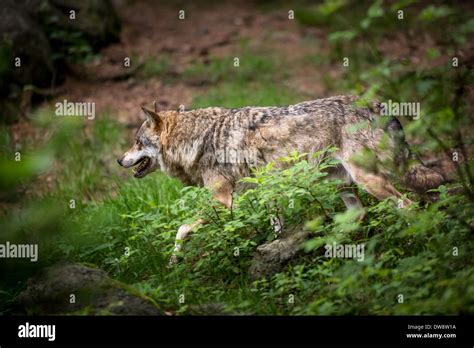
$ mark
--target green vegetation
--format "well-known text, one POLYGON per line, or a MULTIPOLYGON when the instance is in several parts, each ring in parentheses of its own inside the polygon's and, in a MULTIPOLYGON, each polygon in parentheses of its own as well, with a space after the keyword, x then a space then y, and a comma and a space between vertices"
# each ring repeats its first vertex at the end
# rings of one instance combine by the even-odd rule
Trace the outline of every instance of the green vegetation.
POLYGON ((184 78, 202 84, 207 84, 212 87, 204 94, 197 96, 193 102, 193 107, 223 106, 230 107, 238 107, 252 105, 283 105, 297 102, 300 98, 297 94, 285 87, 282 83, 286 76, 282 59, 270 55, 264 52, 253 52, 244 44, 241 48, 243 54, 239 54, 238 61, 235 61, 235 57, 230 57, 223 59, 214 59, 207 64, 199 63, 191 66, 184 73, 184 78))
POLYGON ((71 63, 77 63, 87 61, 92 59, 95 57, 94 50, 92 46, 80 31, 74 31, 57 28, 53 29, 49 28, 48 36, 54 51, 51 57, 55 62, 65 60, 71 63))
POLYGON ((165 77, 169 72, 171 65, 170 60, 167 56, 163 56, 158 59, 152 58, 146 59, 140 69, 139 76, 144 78, 159 77, 165 77))
MULTIPOLYGON (((115 159, 127 146, 127 130, 103 114, 84 127, 85 120, 57 119, 48 108, 37 110, 35 126, 50 135, 46 144, 35 150, 33 144, 23 143, 21 162, 14 162, 15 150, 11 148, 6 129, 0 131, 2 200, 8 203, 1 217, 2 239, 41 242, 41 253, 49 256, 36 265, 14 261, 0 264, 0 310, 7 310, 27 277, 40 267, 61 260, 94 264, 158 303, 162 308, 179 314, 196 313, 196 306, 217 304, 226 312, 241 314, 341 315, 346 314, 451 314, 474 312, 474 244, 472 238, 474 202, 472 192, 472 159, 458 166, 459 182, 438 188, 439 201, 398 209, 391 200, 378 202, 363 192, 359 192, 367 209, 367 219, 357 223, 355 211, 346 211, 338 195, 339 183, 327 179, 323 170, 335 164, 328 158, 315 167, 294 154, 281 160, 293 165, 277 171, 272 164, 258 170, 253 178, 246 178, 256 187, 235 196, 235 207, 232 212, 215 206, 207 190, 187 187, 159 172, 138 181, 116 166, 115 159), (311 237, 303 246, 303 257, 268 279, 250 280, 248 270, 258 245, 276 239, 268 219, 282 206, 288 230, 311 230, 311 237), (170 269, 168 265, 178 227, 203 216, 210 223, 199 228, 185 244, 181 262, 170 269), (365 256, 362 261, 326 257, 324 245, 333 243, 365 244, 365 256), (457 194, 447 194, 450 186, 463 187, 457 194), (34 191, 26 200, 21 193, 27 188, 34 191), (181 294, 185 294, 185 305, 177 301, 181 294)), ((451 56, 473 30, 472 21, 460 21, 463 16, 456 8, 434 5, 420 10, 414 1, 398 1, 389 6, 377 1, 366 7, 347 1, 327 1, 319 6, 301 6, 295 13, 300 25, 328 26, 331 51, 321 56, 304 57, 305 64, 314 64, 326 72, 348 56, 351 64, 337 79, 326 75, 324 79, 328 92, 351 92, 373 99, 421 102, 423 113, 419 120, 403 120, 409 138, 420 140, 414 148, 421 153, 440 154, 457 148, 460 156, 473 139, 461 131, 470 128, 472 109, 464 92, 472 77, 465 67, 451 67, 451 56), (424 51, 430 61, 440 58, 441 50, 452 53, 442 64, 419 65, 409 61, 391 59, 377 48, 380 41, 395 28, 404 32, 409 26, 421 33, 428 30, 438 36, 439 44, 424 51), (395 12, 404 8, 408 23, 399 26, 395 12)), ((232 57, 212 60, 207 64, 195 64, 183 73, 183 79, 198 81, 209 89, 196 97, 192 107, 290 104, 301 100, 301 96, 285 87, 284 58, 246 49, 236 68, 232 57)), ((142 71, 147 76, 161 75, 169 62, 148 61, 142 71)))

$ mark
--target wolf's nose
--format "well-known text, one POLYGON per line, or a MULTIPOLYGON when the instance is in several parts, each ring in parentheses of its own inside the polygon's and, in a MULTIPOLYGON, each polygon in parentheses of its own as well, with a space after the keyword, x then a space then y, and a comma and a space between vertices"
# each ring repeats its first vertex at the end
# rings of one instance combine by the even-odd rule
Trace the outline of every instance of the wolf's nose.
POLYGON ((117 163, 121 166, 122 166, 121 159, 119 159, 121 158, 117 159, 117 163))

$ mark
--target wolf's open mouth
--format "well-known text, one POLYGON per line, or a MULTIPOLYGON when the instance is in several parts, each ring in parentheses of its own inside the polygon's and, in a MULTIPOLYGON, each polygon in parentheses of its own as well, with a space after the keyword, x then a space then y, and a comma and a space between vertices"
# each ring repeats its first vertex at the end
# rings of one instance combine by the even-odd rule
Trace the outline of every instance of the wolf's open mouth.
POLYGON ((150 166, 151 162, 150 158, 145 156, 136 163, 137 167, 133 168, 134 176, 135 177, 141 177, 145 172, 148 168, 150 166))

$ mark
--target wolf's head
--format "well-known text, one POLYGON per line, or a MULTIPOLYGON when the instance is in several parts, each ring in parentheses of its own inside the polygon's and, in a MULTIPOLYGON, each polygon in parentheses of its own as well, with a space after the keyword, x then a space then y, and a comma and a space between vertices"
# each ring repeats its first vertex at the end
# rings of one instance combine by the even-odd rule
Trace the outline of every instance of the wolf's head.
POLYGON ((146 118, 135 135, 135 141, 133 145, 128 151, 124 153, 122 157, 117 160, 118 164, 125 168, 135 167, 134 170, 134 178, 142 178, 159 168, 164 171, 164 166, 162 158, 162 144, 160 140, 160 135, 162 131, 164 122, 163 117, 160 113, 154 112, 145 108, 142 108, 146 118))

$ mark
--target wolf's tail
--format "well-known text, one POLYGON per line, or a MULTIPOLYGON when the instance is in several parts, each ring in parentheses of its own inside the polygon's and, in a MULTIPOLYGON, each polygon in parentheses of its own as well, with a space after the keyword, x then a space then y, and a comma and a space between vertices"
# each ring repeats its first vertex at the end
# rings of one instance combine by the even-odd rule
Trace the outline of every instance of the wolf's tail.
POLYGON ((410 151, 409 145, 406 141, 402 125, 395 117, 391 117, 385 126, 386 130, 390 136, 395 146, 395 162, 402 169, 401 178, 401 184, 405 186, 408 189, 420 194, 426 192, 427 190, 436 188, 447 181, 442 174, 426 166, 417 155, 410 151))
POLYGON ((418 193, 423 193, 430 189, 435 189, 447 181, 439 172, 427 167, 424 164, 420 163, 414 166, 410 167, 403 177, 403 184, 408 188, 418 193))

